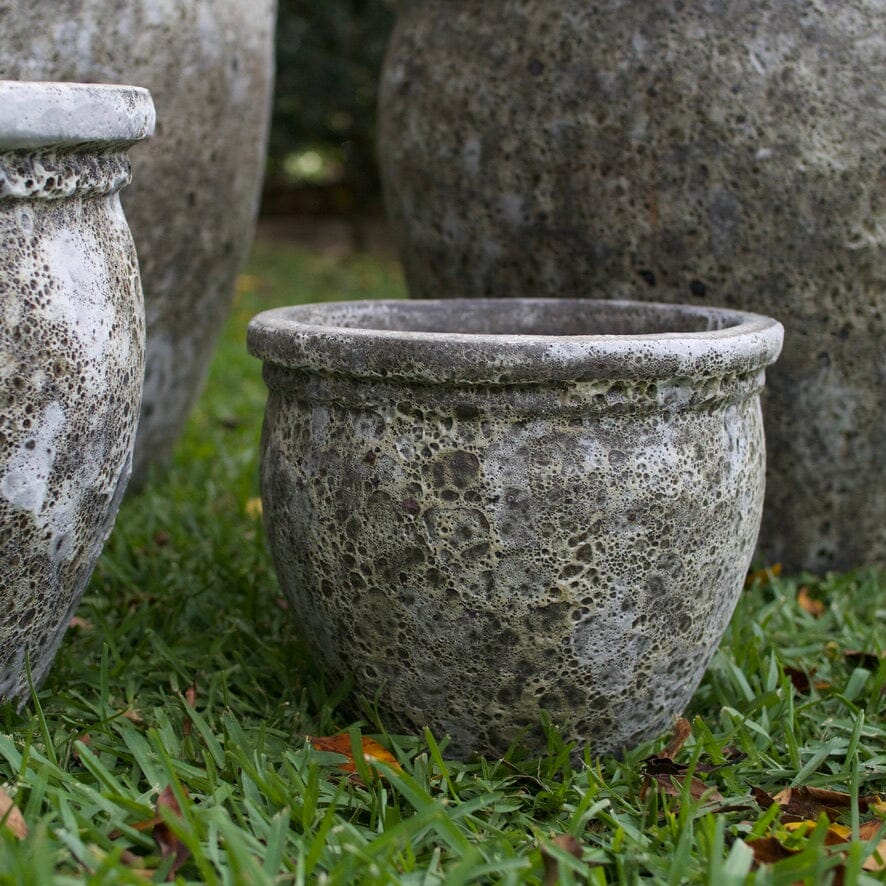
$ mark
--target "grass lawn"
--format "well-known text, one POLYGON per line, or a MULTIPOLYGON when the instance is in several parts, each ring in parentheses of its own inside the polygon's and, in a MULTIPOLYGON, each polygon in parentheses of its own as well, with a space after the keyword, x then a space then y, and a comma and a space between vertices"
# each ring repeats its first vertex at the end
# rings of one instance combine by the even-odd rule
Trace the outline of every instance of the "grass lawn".
POLYGON ((257 498, 257 450, 265 395, 258 363, 244 352, 245 325, 254 312, 280 304, 340 297, 359 298, 403 293, 397 265, 367 258, 334 261, 261 241, 245 274, 204 394, 169 470, 127 501, 49 679, 20 714, 10 705, 0 711, 0 883, 142 883, 146 880, 218 883, 711 883, 882 883, 886 809, 886 675, 886 575, 868 572, 817 579, 761 574, 750 581, 725 638, 687 713, 692 733, 669 745, 667 734, 618 760, 570 752, 550 728, 547 754, 532 759, 515 747, 504 759, 448 760, 444 735, 388 735, 370 713, 358 722, 345 712, 343 687, 329 684, 298 643, 264 548, 257 498), (363 736, 373 736, 392 756, 369 766, 358 753, 354 773, 339 769, 363 736), (304 737, 340 734, 346 756, 314 748, 304 737))

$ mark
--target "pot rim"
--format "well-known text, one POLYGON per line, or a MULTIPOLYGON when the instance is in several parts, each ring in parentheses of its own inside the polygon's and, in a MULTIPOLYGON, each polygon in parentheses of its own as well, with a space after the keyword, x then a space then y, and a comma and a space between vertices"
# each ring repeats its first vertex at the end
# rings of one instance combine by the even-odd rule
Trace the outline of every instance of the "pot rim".
POLYGON ((154 131, 156 116, 150 92, 141 86, 65 82, 0 80, 0 151, 26 150, 94 144, 103 145, 128 145, 149 137, 154 131))
POLYGON ((248 325, 247 346, 253 356, 278 367, 362 378, 398 379, 426 383, 513 384, 610 379, 642 380, 693 377, 720 377, 757 371, 776 361, 782 347, 783 326, 768 316, 730 309, 670 303, 619 300, 535 298, 493 299, 457 299, 327 302, 277 308, 257 314, 248 325), (614 334, 527 334, 448 332, 371 327, 371 316, 386 312, 418 318, 443 310, 466 317, 478 311, 548 311, 576 306, 625 318, 691 319, 708 327, 691 331, 614 334))

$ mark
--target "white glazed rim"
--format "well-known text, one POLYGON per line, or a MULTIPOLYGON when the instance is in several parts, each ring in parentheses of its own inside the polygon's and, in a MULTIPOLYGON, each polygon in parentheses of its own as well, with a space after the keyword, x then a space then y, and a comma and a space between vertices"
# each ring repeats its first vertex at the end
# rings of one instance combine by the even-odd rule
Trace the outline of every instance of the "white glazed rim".
POLYGON ((155 112, 149 90, 138 86, 38 81, 20 81, 0 80, 0 150, 24 150, 92 144, 115 144, 128 145, 148 137, 154 132, 155 112))
POLYGON ((681 377, 720 377, 755 372, 773 363, 781 352, 784 329, 778 321, 763 315, 724 308, 668 303, 589 299, 516 298, 333 302, 279 308, 263 312, 252 319, 248 333, 248 351, 266 363, 293 369, 358 377, 400 379, 429 383, 515 384, 606 379, 659 379, 681 377), (554 310, 567 304, 587 310, 650 313, 671 317, 680 314, 708 324, 708 329, 628 334, 553 335, 418 331, 336 323, 335 318, 352 311, 356 318, 387 307, 417 312, 445 308, 449 310, 554 310), (331 323, 317 322, 328 313, 331 323))

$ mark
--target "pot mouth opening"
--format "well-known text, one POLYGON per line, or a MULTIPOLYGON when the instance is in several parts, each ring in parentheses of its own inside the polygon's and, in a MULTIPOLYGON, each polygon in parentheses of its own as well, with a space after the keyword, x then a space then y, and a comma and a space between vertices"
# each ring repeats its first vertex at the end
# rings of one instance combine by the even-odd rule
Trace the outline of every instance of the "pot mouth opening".
POLYGON ((76 147, 82 145, 129 145, 148 137, 153 133, 156 119, 154 107, 149 91, 141 87, 125 85, 64 82, 0 80, 0 150, 5 151, 76 147))
POLYGON ((783 329, 777 321, 766 316, 724 308, 653 302, 564 298, 466 299, 329 302, 279 308, 258 314, 249 325, 248 343, 251 354, 278 366, 356 375, 401 376, 431 380, 464 380, 509 382, 593 378, 647 378, 688 374, 722 375, 759 369, 775 361, 780 351, 783 329))

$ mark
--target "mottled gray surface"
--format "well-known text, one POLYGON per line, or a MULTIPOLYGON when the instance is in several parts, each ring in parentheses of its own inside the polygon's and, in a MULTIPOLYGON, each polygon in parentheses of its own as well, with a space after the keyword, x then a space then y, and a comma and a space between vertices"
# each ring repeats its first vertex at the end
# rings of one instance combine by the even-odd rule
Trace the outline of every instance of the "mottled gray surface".
POLYGON ((48 670, 111 527, 130 474, 144 368, 144 312, 135 251, 117 193, 130 179, 126 145, 149 134, 154 122, 150 97, 143 89, 0 83, 0 454, 0 701, 27 694, 26 657, 37 682, 48 670), (90 117, 72 114, 70 131, 58 125, 79 105, 90 117), (14 133, 30 147, 16 151, 14 133))
POLYGON ((770 377, 765 406, 770 459, 761 548, 767 561, 820 570, 886 562, 886 359, 884 324, 886 284, 883 154, 886 31, 883 0, 649 2, 645 0, 424 0, 406 4, 392 42, 381 85, 381 156, 387 204, 400 232, 404 265, 412 294, 420 297, 544 295, 689 301, 769 312, 787 327, 784 356, 770 377))
POLYGON ((157 108, 158 129, 150 143, 133 151, 134 183, 122 200, 137 245, 146 304, 148 339, 144 401, 136 448, 134 484, 142 481, 149 464, 166 461, 199 390, 219 331, 234 292, 234 280, 251 242, 264 164, 273 72, 273 37, 276 0, 83 0, 9 0, 0 4, 0 77, 133 83, 150 88, 157 108))
POLYGON ((249 351, 264 360, 269 396, 262 442, 262 493, 268 539, 279 579, 303 634, 323 663, 335 676, 354 674, 358 690, 377 701, 390 727, 452 735, 451 751, 501 753, 524 728, 533 744, 541 708, 549 711, 568 739, 590 744, 595 753, 622 748, 665 729, 690 698, 729 620, 754 549, 763 499, 764 443, 758 393, 781 344, 782 329, 776 322, 735 312, 622 302, 455 301, 331 303, 262 313, 250 324, 249 351))

